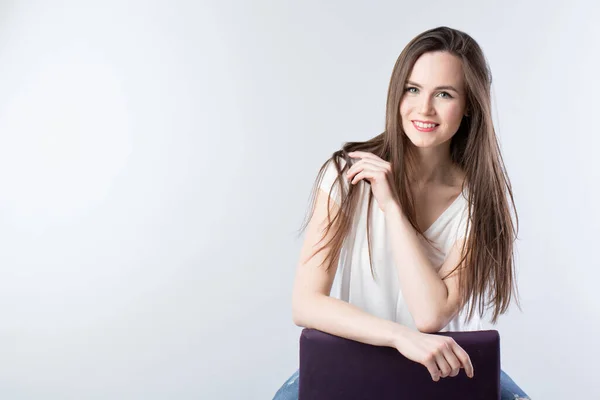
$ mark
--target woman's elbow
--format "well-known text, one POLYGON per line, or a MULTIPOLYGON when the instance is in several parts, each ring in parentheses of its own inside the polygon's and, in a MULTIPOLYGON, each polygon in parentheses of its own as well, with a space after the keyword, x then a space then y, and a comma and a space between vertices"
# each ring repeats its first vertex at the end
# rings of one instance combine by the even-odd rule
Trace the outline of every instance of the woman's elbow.
POLYGON ((294 324, 299 327, 308 327, 306 326, 307 302, 305 296, 294 295, 292 302, 292 319, 294 324))
POLYGON ((305 327, 303 321, 302 315, 300 311, 299 311, 294 307, 293 306, 292 316, 292 320, 295 325, 299 327, 305 327))
POLYGON ((416 327, 420 332, 425 333, 436 333, 440 331, 443 327, 440 322, 440 321, 434 318, 427 319, 421 319, 415 320, 416 327))
POLYGON ((311 328, 312 324, 311 320, 315 318, 315 314, 319 308, 319 301, 322 296, 321 294, 312 293, 305 293, 294 295, 292 301, 292 319, 295 325, 306 328, 311 328))

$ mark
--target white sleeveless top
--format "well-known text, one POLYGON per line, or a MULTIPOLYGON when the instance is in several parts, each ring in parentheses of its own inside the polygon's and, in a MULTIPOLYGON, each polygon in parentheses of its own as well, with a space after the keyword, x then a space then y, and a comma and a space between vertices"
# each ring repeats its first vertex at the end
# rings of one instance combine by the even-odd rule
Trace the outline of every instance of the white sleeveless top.
MULTIPOLYGON (((413 329, 417 329, 403 296, 399 283, 399 279, 389 245, 384 214, 379 208, 375 198, 371 202, 371 247, 375 280, 371 272, 366 229, 369 185, 360 185, 362 190, 352 229, 342 247, 338 265, 330 296, 346 301, 375 316, 400 323, 413 329)), ((435 245, 438 249, 434 248, 419 236, 428 257, 438 271, 454 243, 464 235, 468 212, 467 193, 463 192, 424 233, 435 245)), ((450 323, 439 331, 464 331, 481 330, 481 320, 476 312, 469 324, 464 323, 466 305, 450 323)), ((333 185, 332 199, 340 204, 339 186, 336 180, 337 172, 331 160, 326 167, 320 187, 328 194, 333 185)), ((348 187, 349 183, 344 176, 344 184, 348 187)), ((346 163, 340 158, 341 167, 346 163)))

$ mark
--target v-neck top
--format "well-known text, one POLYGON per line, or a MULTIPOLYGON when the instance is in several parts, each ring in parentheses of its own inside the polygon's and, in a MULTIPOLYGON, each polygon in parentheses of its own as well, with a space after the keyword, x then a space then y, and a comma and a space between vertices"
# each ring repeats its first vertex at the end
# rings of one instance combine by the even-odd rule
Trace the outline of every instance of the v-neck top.
MULTIPOLYGON (((371 248, 375 280, 371 273, 366 226, 370 185, 360 185, 360 198, 350 233, 343 243, 330 296, 346 301, 375 316, 400 323, 416 330, 416 326, 403 296, 387 233, 384 213, 379 208, 377 202, 373 200, 371 206, 371 248)), ((429 244, 425 239, 419 236, 421 245, 436 271, 440 269, 450 250, 457 240, 464 237, 468 215, 467 184, 464 189, 423 234, 432 241, 433 245, 429 244)), ((325 170, 319 187, 330 194, 333 200, 340 205, 340 190, 335 167, 330 160, 325 170)), ((481 329, 481 321, 477 314, 467 323, 463 322, 466 311, 465 306, 449 324, 439 331, 468 331, 481 329)), ((350 183, 344 178, 346 190, 350 183)), ((340 160, 342 167, 345 162, 340 160)))

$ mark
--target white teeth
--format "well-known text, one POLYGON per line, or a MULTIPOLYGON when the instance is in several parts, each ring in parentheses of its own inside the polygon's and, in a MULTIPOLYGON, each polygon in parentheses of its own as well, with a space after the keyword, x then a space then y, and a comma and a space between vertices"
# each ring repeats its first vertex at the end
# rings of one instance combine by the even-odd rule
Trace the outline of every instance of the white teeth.
POLYGON ((432 128, 436 126, 436 124, 425 124, 420 122, 414 121, 415 125, 416 125, 421 128, 432 128))

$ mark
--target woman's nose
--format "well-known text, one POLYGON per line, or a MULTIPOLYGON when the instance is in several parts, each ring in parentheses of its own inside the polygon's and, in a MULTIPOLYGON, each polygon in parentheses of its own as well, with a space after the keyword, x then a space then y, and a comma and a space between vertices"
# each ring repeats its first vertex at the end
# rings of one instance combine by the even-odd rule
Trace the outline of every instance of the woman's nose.
POLYGON ((420 109, 420 113, 425 114, 429 114, 433 113, 433 105, 431 99, 427 98, 426 98, 421 102, 420 109))

